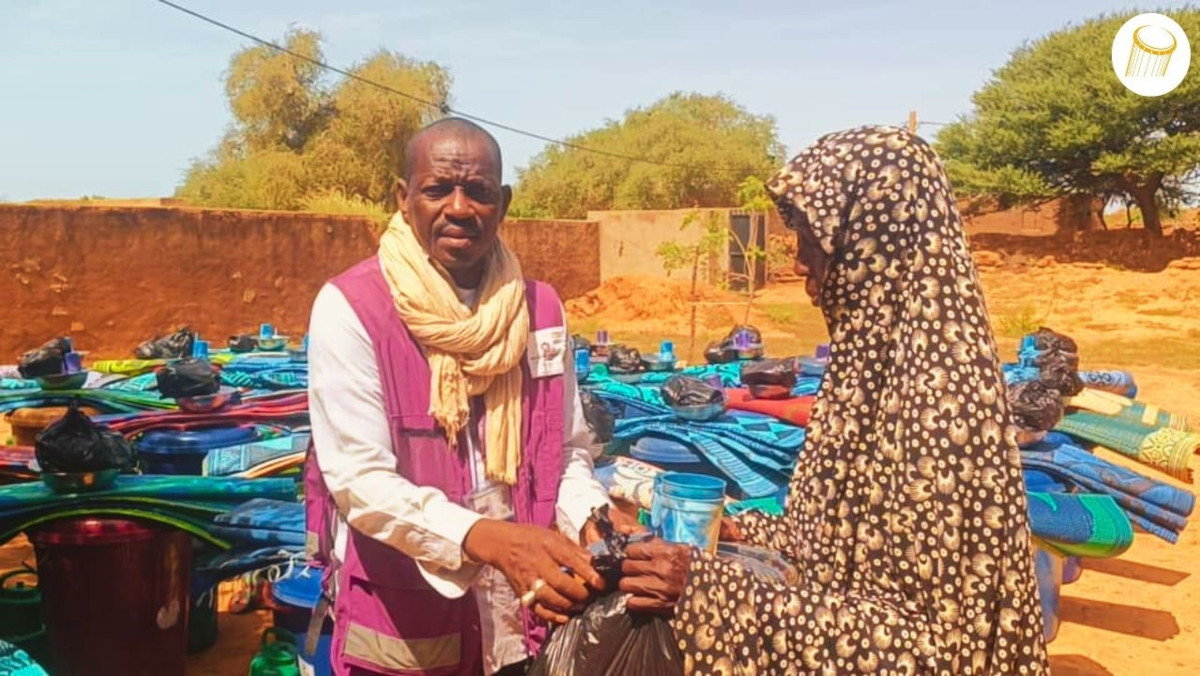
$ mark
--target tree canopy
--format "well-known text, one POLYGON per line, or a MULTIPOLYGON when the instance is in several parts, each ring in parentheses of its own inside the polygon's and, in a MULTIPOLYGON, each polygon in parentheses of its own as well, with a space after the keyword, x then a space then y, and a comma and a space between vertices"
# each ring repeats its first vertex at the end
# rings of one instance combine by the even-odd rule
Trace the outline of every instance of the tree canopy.
POLYGON ((656 209, 730 206, 737 203, 739 185, 748 176, 766 179, 782 162, 785 150, 777 138, 775 122, 771 117, 751 114, 726 96, 674 93, 647 107, 629 110, 622 119, 568 139, 573 145, 646 159, 663 164, 650 164, 551 144, 520 171, 511 214, 525 216, 583 218, 589 210, 620 209, 656 209))
MULTIPOLYGON (((1160 206, 1174 207, 1187 197, 1200 169, 1200 78, 1195 77, 1197 43, 1192 43, 1192 73, 1174 91, 1159 97, 1142 97, 1126 89, 1113 72, 1111 48, 1115 34, 1134 13, 1098 17, 1050 34, 1016 50, 985 86, 973 95, 974 110, 970 115, 942 129, 936 143, 957 193, 994 198, 1000 207, 1032 203, 1066 195, 1132 199, 1139 206, 1147 229, 1161 234, 1160 206)), ((1168 12, 1188 34, 1200 40, 1200 10, 1190 8, 1168 12)))
MULTIPOLYGON (((332 195, 358 203, 385 203, 401 173, 404 147, 415 130, 441 115, 439 108, 448 105, 451 80, 447 71, 435 63, 413 60, 383 49, 349 69, 355 75, 429 101, 439 107, 429 106, 350 78, 327 83, 319 66, 262 45, 239 50, 231 59, 225 87, 234 123, 214 150, 192 164, 176 195, 195 205, 244 208, 298 209, 314 203, 328 203, 332 195)), ((319 33, 295 29, 285 36, 284 47, 318 61, 322 59, 319 33)))

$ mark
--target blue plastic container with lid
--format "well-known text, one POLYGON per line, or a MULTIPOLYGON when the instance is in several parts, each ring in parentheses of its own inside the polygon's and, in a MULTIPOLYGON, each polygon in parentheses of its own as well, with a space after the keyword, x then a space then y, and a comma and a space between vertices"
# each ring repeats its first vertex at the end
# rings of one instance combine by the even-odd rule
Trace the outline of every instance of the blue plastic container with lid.
POLYGON ((143 474, 188 475, 198 476, 202 474, 205 457, 211 449, 249 443, 260 439, 261 435, 256 426, 247 424, 229 427, 217 427, 183 431, 166 429, 147 431, 138 438, 134 445, 139 457, 143 474))
POLYGON ((629 453, 632 458, 655 466, 669 472, 678 472, 702 474, 711 474, 716 470, 697 453, 685 444, 674 440, 651 436, 638 438, 631 447, 629 453))
POLYGON ((306 638, 313 610, 321 595, 322 569, 306 566, 295 568, 289 575, 272 584, 273 616, 274 626, 285 629, 295 637, 297 654, 301 663, 301 672, 314 674, 318 676, 332 676, 330 653, 333 627, 331 621, 326 617, 314 653, 310 654, 305 651, 306 638))
POLYGON ((669 542, 696 546, 710 553, 714 553, 718 544, 721 518, 724 510, 726 481, 716 477, 691 473, 669 472, 658 476, 654 481, 652 508, 650 517, 651 529, 656 535, 669 542))

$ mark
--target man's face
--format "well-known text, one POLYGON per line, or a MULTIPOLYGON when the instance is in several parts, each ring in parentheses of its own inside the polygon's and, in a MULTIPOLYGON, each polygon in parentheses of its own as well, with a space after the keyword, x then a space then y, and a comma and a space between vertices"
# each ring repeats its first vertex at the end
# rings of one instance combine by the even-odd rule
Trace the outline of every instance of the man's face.
POLYGON ((403 217, 413 228, 418 239, 431 257, 445 268, 460 286, 473 287, 479 283, 485 258, 492 248, 511 199, 511 189, 501 184, 501 167, 487 140, 481 134, 447 130, 441 132, 433 131, 417 141, 418 145, 413 151, 408 183, 401 181, 398 189, 399 204, 403 217))

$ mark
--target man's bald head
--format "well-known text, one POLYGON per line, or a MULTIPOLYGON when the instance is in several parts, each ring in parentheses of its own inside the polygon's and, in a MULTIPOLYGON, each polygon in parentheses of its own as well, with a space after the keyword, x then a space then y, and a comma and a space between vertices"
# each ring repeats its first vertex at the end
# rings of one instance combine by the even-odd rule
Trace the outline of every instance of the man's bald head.
POLYGON ((489 132, 479 125, 463 118, 447 117, 431 123, 422 128, 411 138, 406 147, 404 167, 406 181, 411 181, 416 155, 426 149, 429 143, 447 136, 482 139, 491 151, 497 173, 496 179, 501 180, 502 168, 502 156, 499 144, 489 132))

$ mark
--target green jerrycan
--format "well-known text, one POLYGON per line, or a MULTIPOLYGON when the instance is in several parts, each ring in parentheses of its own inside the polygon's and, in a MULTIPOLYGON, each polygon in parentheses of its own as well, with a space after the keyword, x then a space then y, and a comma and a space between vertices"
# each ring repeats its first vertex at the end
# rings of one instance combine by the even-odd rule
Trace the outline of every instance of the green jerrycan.
POLYGON ((263 632, 261 649, 251 662, 249 670, 249 676, 301 676, 298 664, 298 659, 293 636, 285 630, 274 628, 270 628, 263 632))

